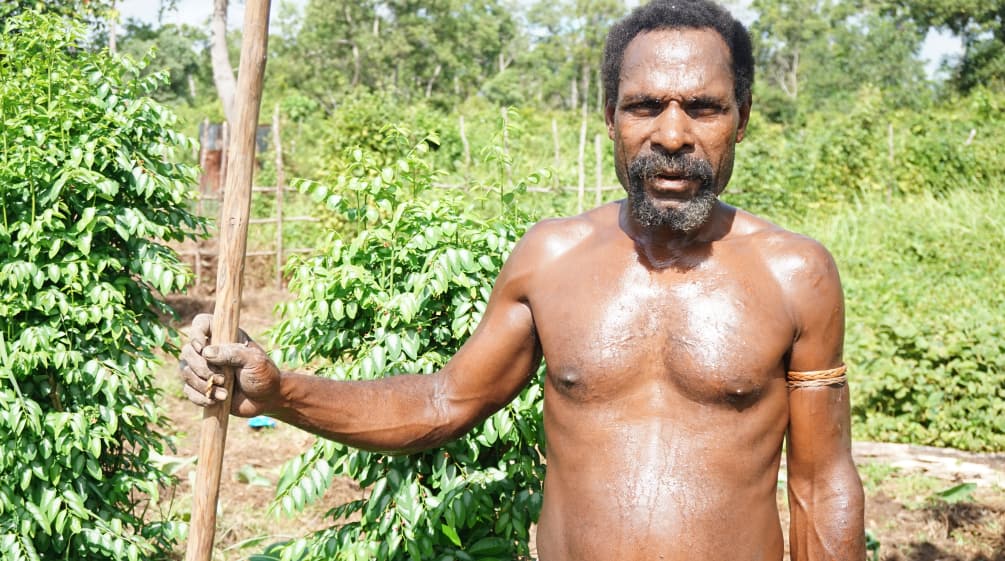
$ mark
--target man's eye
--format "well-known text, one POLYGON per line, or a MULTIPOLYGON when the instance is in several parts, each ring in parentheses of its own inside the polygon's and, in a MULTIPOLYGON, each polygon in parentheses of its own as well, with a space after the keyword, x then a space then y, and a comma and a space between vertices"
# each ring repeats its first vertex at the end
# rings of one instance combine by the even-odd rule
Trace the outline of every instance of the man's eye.
POLYGON ((694 104, 687 108, 688 113, 695 117, 710 116, 717 115, 724 112, 723 107, 715 104, 694 104))
POLYGON ((654 101, 650 102, 643 102, 632 104, 627 107, 627 111, 630 113, 640 115, 654 115, 659 113, 661 109, 661 104, 657 102, 654 101))

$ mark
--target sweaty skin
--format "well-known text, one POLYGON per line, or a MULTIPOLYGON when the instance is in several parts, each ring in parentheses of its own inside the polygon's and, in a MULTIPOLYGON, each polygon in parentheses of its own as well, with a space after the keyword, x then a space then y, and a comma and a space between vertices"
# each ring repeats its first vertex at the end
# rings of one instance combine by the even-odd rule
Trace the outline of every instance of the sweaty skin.
MULTIPOLYGON (((513 398, 530 379, 543 354, 548 366, 543 400, 548 464, 537 541, 541 561, 780 560, 784 547, 775 496, 783 441, 787 438, 791 522, 792 560, 864 560, 862 486, 851 458, 847 385, 787 390, 786 370, 822 370, 841 365, 844 315, 840 283, 834 261, 820 244, 718 201, 703 226, 689 233, 640 225, 624 200, 576 217, 543 221, 527 232, 503 268, 479 328, 441 371, 429 376, 399 376, 374 382, 343 382, 278 371, 254 343, 208 347, 208 316, 196 318, 193 341, 183 349, 185 390, 194 403, 207 404, 224 397, 222 388, 203 396, 218 364, 239 367, 232 412, 244 416, 265 413, 320 435, 371 450, 405 452, 436 446, 463 433, 513 398)), ((750 105, 735 100, 728 51, 715 31, 692 29, 643 33, 630 43, 625 54, 618 97, 605 112, 619 176, 625 184, 629 162, 641 153, 658 150, 704 158, 716 172, 716 191, 724 189, 732 169, 734 144, 743 138, 750 105)), ((647 180, 642 189, 657 207, 683 207, 700 186, 692 179, 664 175, 647 180)))

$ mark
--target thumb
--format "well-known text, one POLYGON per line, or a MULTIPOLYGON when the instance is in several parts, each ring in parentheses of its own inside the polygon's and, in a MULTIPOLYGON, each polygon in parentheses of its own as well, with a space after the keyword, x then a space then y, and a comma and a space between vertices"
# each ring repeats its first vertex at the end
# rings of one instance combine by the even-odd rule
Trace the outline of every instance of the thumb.
POLYGON ((245 348, 244 345, 236 344, 227 344, 223 345, 211 345, 204 348, 202 354, 203 358, 209 363, 220 366, 243 366, 246 362, 246 358, 241 351, 245 348))

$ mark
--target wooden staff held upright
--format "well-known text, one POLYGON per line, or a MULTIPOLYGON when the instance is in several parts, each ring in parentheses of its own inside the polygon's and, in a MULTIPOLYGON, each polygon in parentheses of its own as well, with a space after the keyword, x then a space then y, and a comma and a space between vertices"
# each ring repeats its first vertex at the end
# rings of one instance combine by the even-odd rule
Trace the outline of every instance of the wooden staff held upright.
MULTIPOLYGON (((255 156, 255 139, 260 109, 263 77, 266 62, 270 0, 246 0, 243 36, 235 104, 236 121, 231 124, 230 146, 219 230, 219 251, 216 302, 212 330, 212 345, 237 342, 242 285, 255 156)), ((201 440, 186 561, 207 561, 211 559, 216 523, 216 511, 234 378, 233 369, 225 369, 226 400, 207 408, 201 423, 201 440)))

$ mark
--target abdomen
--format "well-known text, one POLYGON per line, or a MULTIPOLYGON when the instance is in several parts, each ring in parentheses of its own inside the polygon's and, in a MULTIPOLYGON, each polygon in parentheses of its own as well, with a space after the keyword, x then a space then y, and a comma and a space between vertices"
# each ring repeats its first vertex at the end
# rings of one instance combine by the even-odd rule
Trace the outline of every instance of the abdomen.
POLYGON ((613 404, 585 407, 581 404, 566 409, 558 400, 546 400, 547 462, 544 501, 537 538, 540 561, 717 560, 780 560, 784 548, 776 503, 777 479, 785 417, 770 399, 740 413, 733 409, 681 404, 671 397, 665 411, 613 404))

